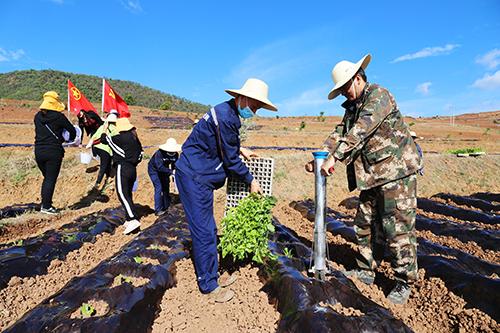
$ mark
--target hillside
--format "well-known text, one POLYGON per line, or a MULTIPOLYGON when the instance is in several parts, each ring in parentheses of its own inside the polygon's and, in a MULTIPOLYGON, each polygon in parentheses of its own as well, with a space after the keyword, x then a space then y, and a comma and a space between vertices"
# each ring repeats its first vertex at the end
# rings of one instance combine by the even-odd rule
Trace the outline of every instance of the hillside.
MULTIPOLYGON (((102 78, 96 76, 81 74, 77 74, 53 70, 24 70, 5 73, 0 73, 0 98, 6 98, 28 100, 41 100, 43 93, 49 90, 57 91, 61 96, 63 100, 67 100, 67 79, 69 79, 81 90, 90 101, 98 108, 101 102, 102 86, 102 78)), ((111 85, 129 104, 151 108, 158 109, 172 110, 190 112, 205 112, 209 106, 194 102, 181 97, 169 94, 129 81, 117 80, 105 78, 111 85)))

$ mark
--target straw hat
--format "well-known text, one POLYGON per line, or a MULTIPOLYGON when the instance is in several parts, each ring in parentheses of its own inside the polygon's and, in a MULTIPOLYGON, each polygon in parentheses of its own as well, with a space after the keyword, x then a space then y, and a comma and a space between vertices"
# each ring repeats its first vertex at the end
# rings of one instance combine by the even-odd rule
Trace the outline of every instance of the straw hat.
POLYGON ((62 111, 65 109, 65 105, 61 102, 60 102, 58 93, 54 91, 47 91, 43 96, 43 101, 39 108, 41 109, 57 111, 62 111))
POLYGON ((327 99, 331 100, 337 97, 341 93, 340 88, 350 80, 357 72, 361 68, 366 69, 371 59, 371 55, 367 53, 361 60, 356 63, 354 63, 344 60, 336 64, 332 71, 332 77, 334 84, 334 88, 330 92, 327 99))
POLYGON ((159 146, 159 149, 168 152, 177 152, 181 151, 181 146, 179 143, 178 145, 176 141, 174 138, 170 138, 168 139, 167 139, 166 143, 159 146))
POLYGON ((118 133, 119 132, 131 130, 135 127, 130 123, 128 118, 118 118, 116 121, 116 125, 118 133))
POLYGON ((235 97, 239 95, 245 96, 254 99, 263 103, 265 108, 272 111, 277 111, 277 107, 268 99, 268 85, 264 81, 257 79, 253 78, 249 78, 245 83, 241 89, 226 89, 225 91, 229 94, 235 97))

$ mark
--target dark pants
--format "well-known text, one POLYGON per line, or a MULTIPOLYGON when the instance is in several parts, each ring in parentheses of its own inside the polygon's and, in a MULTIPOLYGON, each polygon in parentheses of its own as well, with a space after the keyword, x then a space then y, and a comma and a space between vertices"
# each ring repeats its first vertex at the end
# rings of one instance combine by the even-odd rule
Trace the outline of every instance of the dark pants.
POLYGON ((125 219, 128 221, 138 219, 135 208, 132 198, 132 188, 137 176, 136 172, 136 168, 134 165, 127 163, 123 163, 117 165, 116 184, 116 190, 120 201, 126 213, 127 218, 125 219))
POLYGON ((156 213, 163 211, 165 211, 169 208, 171 201, 169 190, 169 185, 170 181, 169 178, 169 174, 161 172, 148 171, 149 176, 154 186, 154 195, 155 209, 154 207, 156 213))
POLYGON ((49 151, 39 151, 35 150, 35 159, 39 169, 40 169, 44 178, 42 183, 41 192, 41 207, 47 209, 52 206, 52 199, 55 187, 60 170, 64 153, 57 151, 53 152, 49 151))
POLYGON ((192 239, 192 245, 193 259, 199 288, 202 293, 209 293, 218 287, 218 263, 217 240, 217 230, 215 220, 213 214, 213 190, 203 184, 197 182, 177 168, 176 175, 176 182, 180 199, 184 207, 192 239))
POLYGON ((94 156, 99 156, 100 161, 100 165, 98 175, 96 182, 97 187, 101 182, 105 174, 108 179, 111 175, 112 161, 111 157, 109 153, 101 149, 94 147, 92 147, 92 151, 94 156))

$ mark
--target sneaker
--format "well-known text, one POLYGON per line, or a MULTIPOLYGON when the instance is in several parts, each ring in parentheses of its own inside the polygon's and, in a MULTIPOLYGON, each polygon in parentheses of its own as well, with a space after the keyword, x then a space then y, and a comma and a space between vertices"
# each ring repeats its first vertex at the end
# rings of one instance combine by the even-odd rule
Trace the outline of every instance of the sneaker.
POLYGON ((409 297, 411 292, 411 288, 407 283, 400 281, 398 281, 395 286, 388 295, 387 298, 390 301, 395 304, 405 304, 407 301, 409 297))
POLYGON ((140 227, 140 223, 138 220, 134 219, 135 220, 131 220, 124 223, 125 229, 123 232, 124 236, 125 235, 129 234, 134 231, 140 227))
POLYGON ((219 286, 223 288, 227 287, 231 285, 237 280, 237 276, 234 274, 230 275, 224 276, 219 277, 218 282, 219 286))
POLYGON ((371 271, 358 269, 352 269, 354 270, 345 271, 343 272, 345 276, 350 277, 356 277, 361 281, 366 284, 369 285, 373 284, 375 279, 375 273, 371 271))
POLYGON ((52 215, 56 215, 59 214, 60 211, 59 210, 52 206, 49 208, 45 208, 41 207, 40 212, 46 214, 52 215))
POLYGON ((230 289, 224 289, 219 286, 220 287, 218 287, 208 294, 210 300, 211 300, 217 303, 225 303, 231 300, 235 295, 234 291, 230 289))

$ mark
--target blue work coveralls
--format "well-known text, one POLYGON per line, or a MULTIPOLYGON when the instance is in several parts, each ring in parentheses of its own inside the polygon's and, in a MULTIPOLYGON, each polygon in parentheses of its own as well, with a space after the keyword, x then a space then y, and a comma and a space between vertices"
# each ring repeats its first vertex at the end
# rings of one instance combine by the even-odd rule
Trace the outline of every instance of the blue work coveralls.
POLYGON ((223 103, 217 105, 203 116, 193 129, 182 148, 182 152, 176 165, 176 182, 180 198, 185 211, 191 233, 193 258, 199 288, 202 293, 209 293, 218 287, 218 263, 217 240, 217 229, 213 213, 213 192, 224 185, 225 181, 229 174, 237 176, 247 183, 251 184, 253 177, 246 166, 239 157, 240 149, 239 131, 241 124, 234 98, 223 103))
POLYGON ((148 174, 154 186, 154 191, 155 213, 159 213, 168 209, 171 203, 171 199, 169 191, 170 180, 169 179, 172 174, 175 167, 175 163, 178 158, 178 153, 169 153, 159 149, 153 155, 148 164, 148 174))

